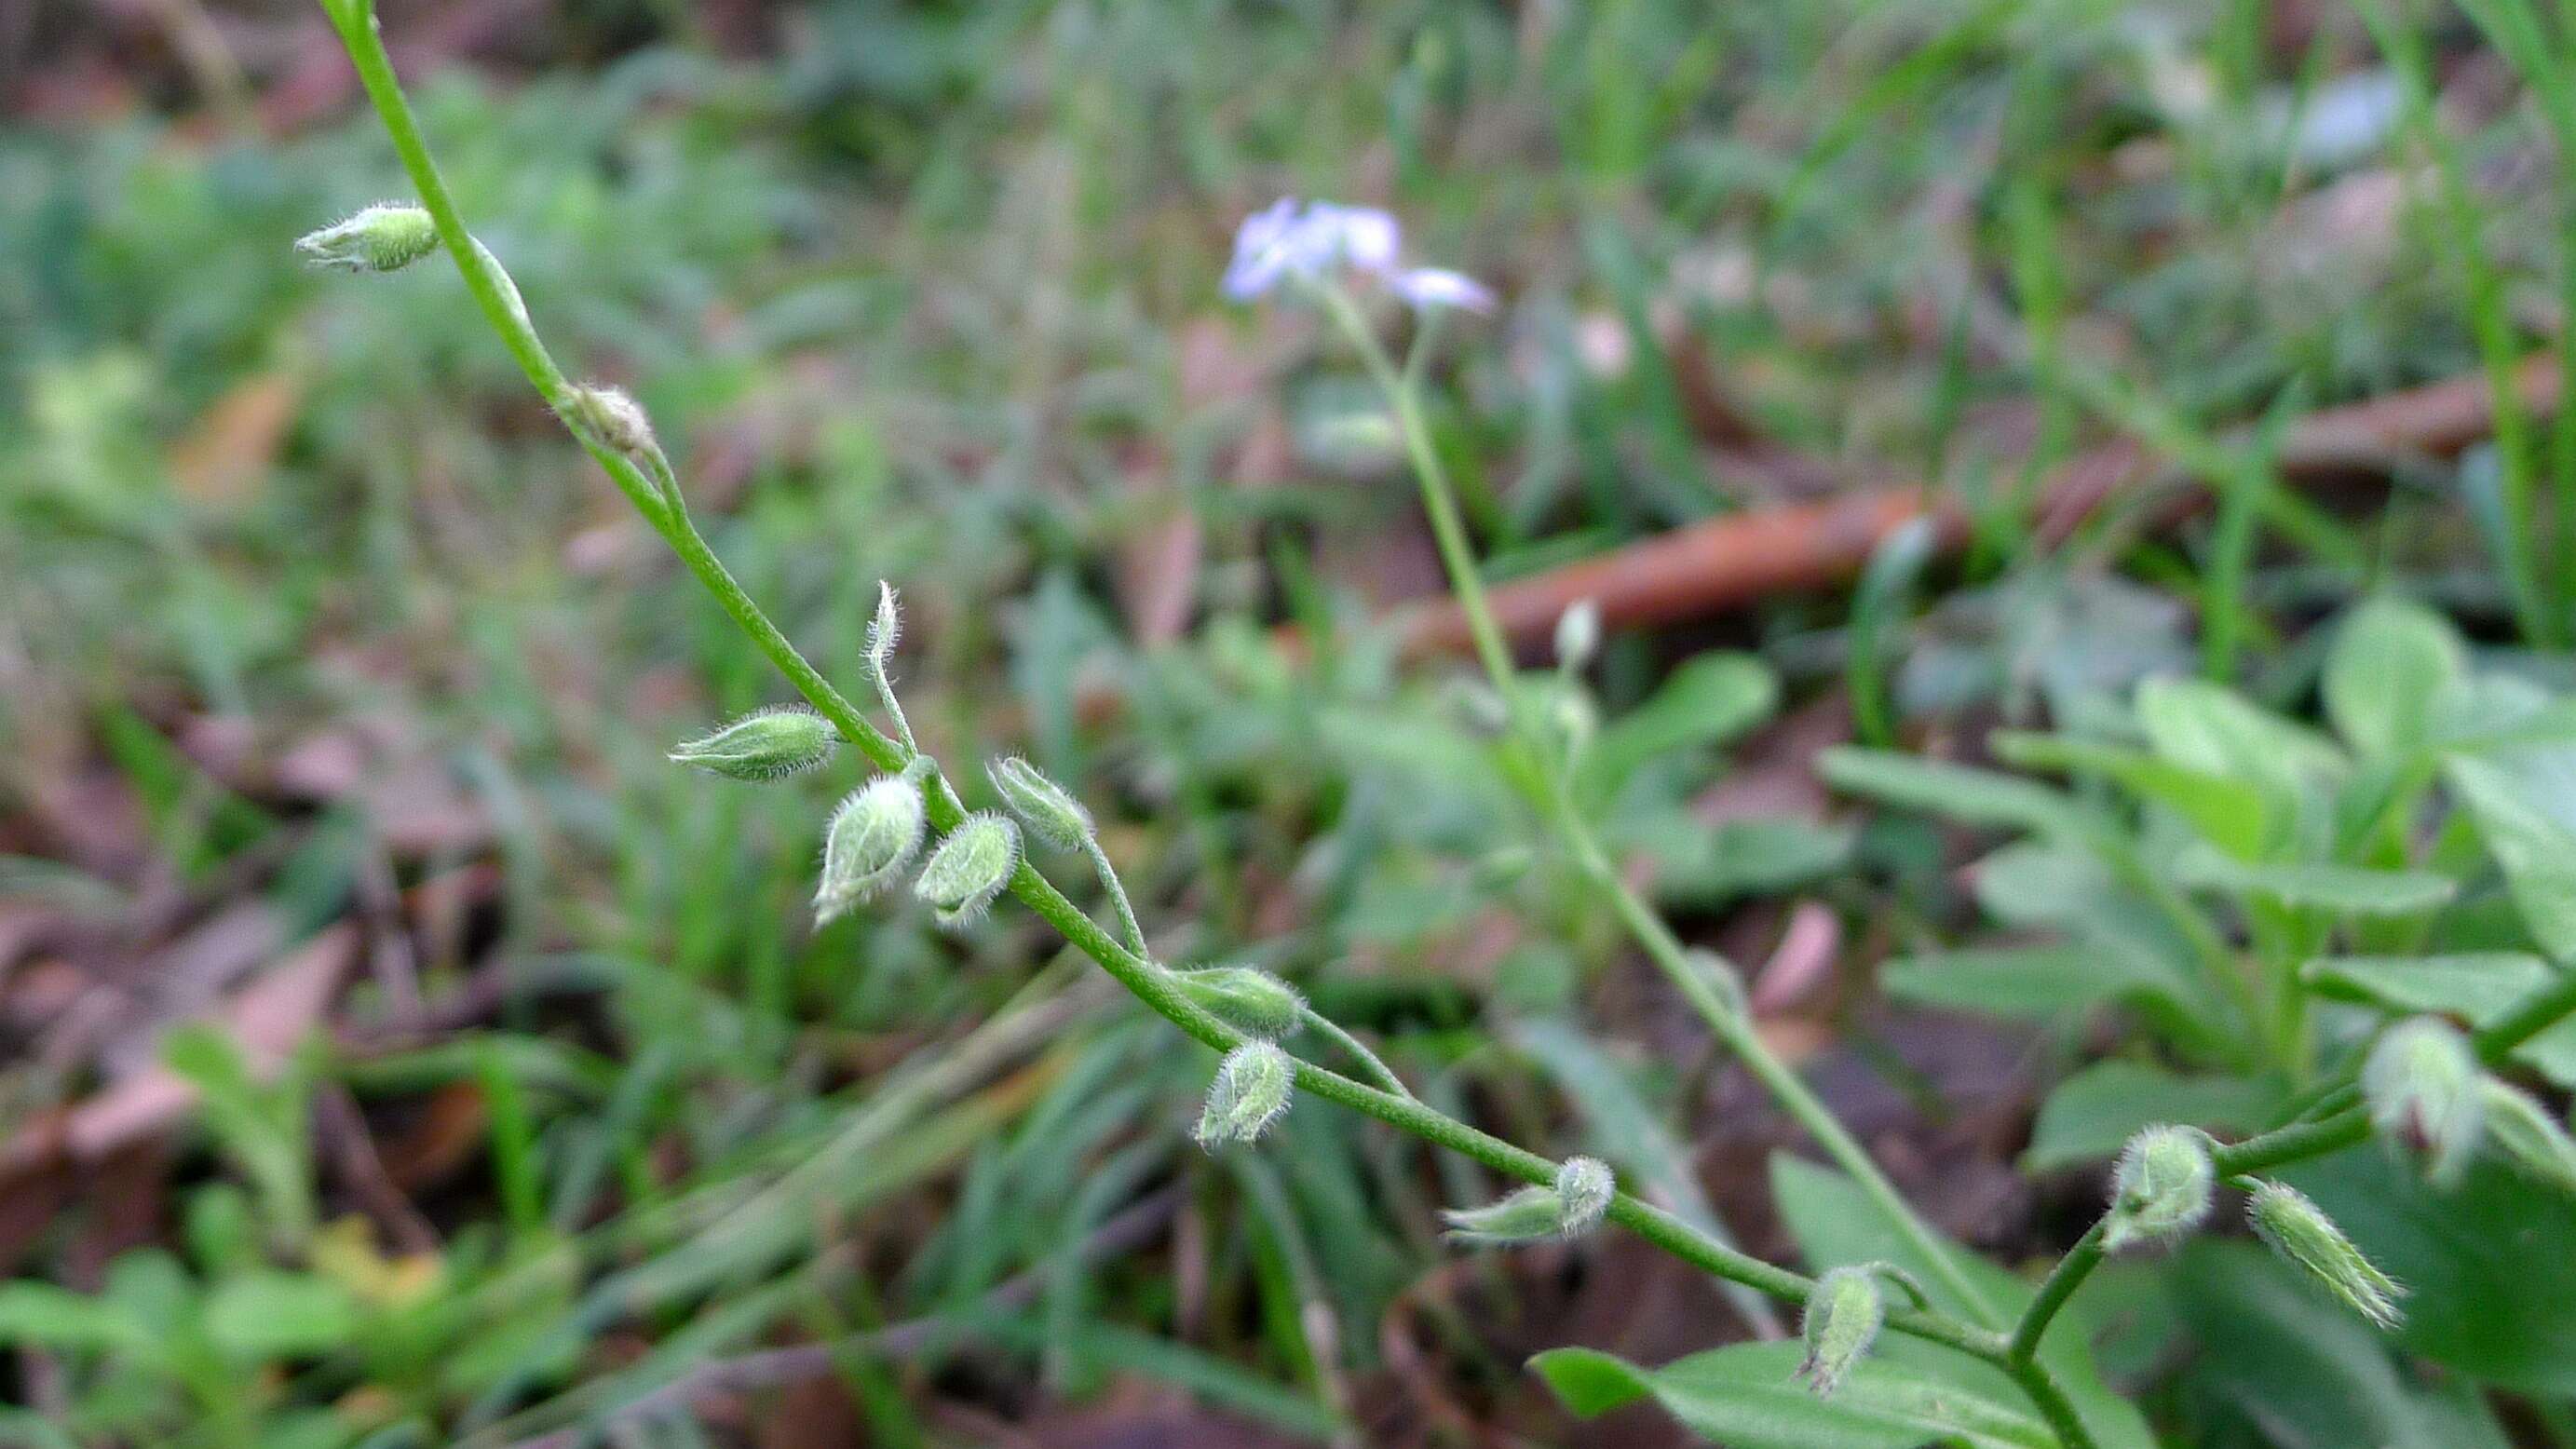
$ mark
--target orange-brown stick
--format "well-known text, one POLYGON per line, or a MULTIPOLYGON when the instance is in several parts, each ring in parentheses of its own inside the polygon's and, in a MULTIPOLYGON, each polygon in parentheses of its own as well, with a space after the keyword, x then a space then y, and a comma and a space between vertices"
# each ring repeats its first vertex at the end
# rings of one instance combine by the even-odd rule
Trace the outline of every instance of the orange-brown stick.
MULTIPOLYGON (((1611 625, 1652 625, 1705 615, 1777 592, 1820 587, 1855 575, 1881 539, 1897 527, 1929 511, 1943 553, 1965 545, 1969 520, 1958 504, 1919 485, 1860 491, 1826 501, 1750 511, 1718 517, 1491 589, 1490 598, 1499 625, 1515 641, 1538 637, 1572 604, 1590 597, 1611 625)), ((2484 376, 2469 376, 2311 414, 2294 424, 2282 444, 2277 463, 2284 477, 2310 480, 2383 465, 2392 457, 2452 454, 2487 435, 2491 422, 2490 391, 2484 376)), ((2125 441, 2083 454, 2051 473, 2043 497, 2043 532, 2059 537, 2116 492, 2148 475, 2142 451, 2125 441)), ((1404 605, 1393 616, 1410 656, 1464 651, 1471 645, 1465 622, 1453 599, 1443 598, 1404 605)), ((2527 407, 2545 412, 2556 404, 2557 369, 2552 358, 2537 355, 2521 364, 2515 380, 2527 407)))

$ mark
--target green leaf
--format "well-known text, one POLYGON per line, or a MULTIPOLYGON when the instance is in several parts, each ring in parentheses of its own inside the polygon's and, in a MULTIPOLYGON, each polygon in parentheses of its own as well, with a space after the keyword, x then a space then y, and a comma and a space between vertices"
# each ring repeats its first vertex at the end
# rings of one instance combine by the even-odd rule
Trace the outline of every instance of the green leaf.
POLYGON ((150 1350, 160 1329, 124 1311, 123 1306, 104 1299, 77 1294, 50 1284, 23 1281, 0 1284, 0 1340, 59 1350, 150 1350))
POLYGON ((2212 1434, 2199 1442, 2260 1443, 2283 1449, 2350 1449, 2352 1445, 2419 1446, 2423 1449, 2504 1449, 2505 1441, 2473 1389, 2455 1380, 2446 1387, 2432 1386, 2395 1363, 2385 1337, 2318 1291, 2273 1256, 2247 1242, 2198 1238, 2186 1245, 2173 1264, 2173 1298, 2201 1351, 2192 1359, 2191 1379, 2244 1428, 2231 1438, 2212 1434))
POLYGON ((2124 746, 2068 736, 2001 731, 1992 738, 1997 756, 2021 767, 2096 774, 2112 781, 2132 795, 2173 809, 2208 841, 2233 855, 2247 858, 2260 852, 2273 833, 2272 809, 2261 789, 2231 777, 2182 765, 2124 746))
POLYGON ((1599 732, 1579 765, 1579 788, 1588 800, 1607 800, 1640 767, 1657 757, 1683 748, 1714 745, 1733 738, 1767 718, 1776 708, 1779 691, 1776 674, 1758 657, 1738 653, 1714 652, 1698 655, 1675 670, 1653 696, 1599 732))
POLYGON ((2161 678, 2144 681, 2137 694, 2137 716, 2155 755, 2182 767, 2247 783, 2287 803, 2296 801, 2316 786, 2341 775, 2347 764, 2333 743, 2315 731, 2256 706, 2230 690, 2204 681, 2161 678))
POLYGON ((1647 1371, 1611 1354, 1584 1348, 1564 1348, 1538 1353, 1527 1365, 1541 1376, 1568 1411, 1581 1418, 1594 1418, 1653 1395, 1647 1371))
POLYGON ((2172 864, 2173 877, 2184 886, 2219 890, 2238 897, 2259 896, 2290 906, 2318 909, 2341 915, 2396 916, 2416 914, 2448 903, 2457 893, 2457 884, 2445 876, 2419 871, 2390 871, 2322 863, 2253 864, 2231 857, 2206 844, 2195 843, 2181 850, 2172 864))
POLYGON ((2159 1122, 2235 1132, 2259 1130, 2281 1103, 2282 1091, 2277 1083, 2221 1076, 2181 1076, 2141 1063, 2108 1060, 2084 1069, 2061 1082, 2042 1105, 2020 1165, 2026 1173, 2043 1173, 2114 1156, 2139 1129, 2159 1122))
POLYGON ((2047 835, 2083 835, 2090 823, 2076 802, 2060 792, 2016 776, 1892 752, 1836 747, 1818 756, 1818 773, 1835 788, 1886 804, 1979 825, 2010 827, 2047 835))
POLYGON ((2487 846, 2503 872, 2510 893, 2535 943, 2555 961, 2576 961, 2576 834, 2531 802, 2528 783, 2504 766, 2485 760, 2454 758, 2446 763, 2446 778, 2466 803, 2487 846))
POLYGON ((1792 1377, 1803 1349, 1795 1341, 1735 1345, 1686 1357, 1651 1371, 1592 1350, 1564 1349, 1538 1355, 1531 1365, 1575 1414, 1588 1418, 1649 1395, 1694 1433, 1733 1449, 1913 1449, 1928 1442, 1975 1449, 2047 1449, 2056 1441, 2031 1414, 1929 1374, 1875 1358, 1861 1360, 1830 1399, 1821 1399, 1792 1377))
MULTIPOLYGON (((2400 1013, 2434 1012, 2458 1016, 2477 1026, 2500 1018, 2555 978, 2557 973, 2537 957, 2521 953, 2497 952, 2419 957, 2352 956, 2319 958, 2302 967, 2302 978, 2323 993, 2370 1002, 2400 1013)), ((2576 1087, 2576 1020, 2562 1021, 2524 1043, 2513 1054, 2561 1086, 2576 1087)))
POLYGON ((2345 742, 2363 756, 2396 757, 2428 743, 2433 735, 2437 701, 2467 673, 2466 649, 2448 620, 2412 602, 2382 596, 2366 602, 2345 617, 2324 666, 2321 688, 2326 714, 2345 742))
POLYGON ((307 1275, 259 1270, 220 1282, 210 1294, 205 1307, 205 1328, 217 1346, 243 1359, 257 1360, 318 1355, 345 1346, 357 1331, 361 1317, 354 1299, 335 1282, 307 1275))
POLYGON ((1982 906, 2000 922, 2017 927, 2054 926, 2098 958, 2090 969, 2138 984, 2125 997, 2167 1034, 2207 1051, 2226 1052, 2231 1046, 2230 1007, 2211 998, 2206 977, 2191 944, 2176 931, 2173 921, 2136 891, 2116 881, 2091 851, 2065 845, 2019 842, 1992 852, 1974 867, 1974 890, 1982 906))
POLYGON ((2566 1307, 2576 1300, 2576 1199, 2493 1158, 2477 1160, 2456 1188, 2437 1190, 2382 1151, 2347 1151, 2287 1169, 2282 1175, 2313 1198, 2375 1263, 2409 1290, 2397 1339, 2405 1348, 2478 1379, 2525 1393, 2555 1395, 2576 1394, 2576 1317, 2566 1307))
POLYGON ((1746 895, 1787 890, 1829 874, 1849 861, 1857 833, 1846 825, 1824 825, 1790 818, 1758 817, 1727 820, 1711 829, 1676 812, 1677 829, 1660 843, 1671 848, 1657 852, 1654 890, 1658 899, 1698 905, 1712 904, 1746 895))
POLYGON ((2122 890, 2100 858, 2089 850, 2053 842, 2023 841, 2001 846, 1974 863, 1973 890, 1981 906, 1998 921, 2015 926, 2050 925, 2072 929, 2094 916, 2122 890))
POLYGON ((2169 992, 2172 982, 2149 962, 2078 945, 2041 945, 1922 953, 1890 960, 1881 968, 1880 985, 1888 995, 1911 1002, 2011 1018, 2050 1020, 2142 992, 2169 992))

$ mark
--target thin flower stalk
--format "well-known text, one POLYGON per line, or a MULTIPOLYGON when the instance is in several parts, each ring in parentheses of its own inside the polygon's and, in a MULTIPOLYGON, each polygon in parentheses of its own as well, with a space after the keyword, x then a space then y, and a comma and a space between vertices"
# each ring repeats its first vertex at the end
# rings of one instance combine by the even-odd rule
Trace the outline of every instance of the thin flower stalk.
POLYGON ((1548 823, 1568 850, 1585 880, 1608 902, 1632 937, 1729 1050, 1843 1171, 1859 1184, 1958 1300, 1988 1327, 2000 1326, 2001 1314, 1828 1107, 1762 1042, 1736 991, 1722 992, 1665 922, 1620 874, 1577 806, 1557 752, 1542 745, 1518 685, 1518 674, 1486 595, 1457 502, 1432 442, 1419 389, 1424 336, 1403 368, 1396 367, 1352 294, 1328 277, 1306 282, 1364 360, 1394 415, 1437 546, 1478 657, 1518 736, 1536 746, 1532 751, 1549 777, 1548 823))

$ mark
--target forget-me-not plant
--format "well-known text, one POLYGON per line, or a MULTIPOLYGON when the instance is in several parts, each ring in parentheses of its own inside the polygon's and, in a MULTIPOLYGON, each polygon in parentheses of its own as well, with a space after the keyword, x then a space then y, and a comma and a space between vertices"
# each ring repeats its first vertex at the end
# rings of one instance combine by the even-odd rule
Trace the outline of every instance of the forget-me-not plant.
MULTIPOLYGON (((2254 1192, 2252 1219, 2265 1238, 2371 1318, 2393 1320, 2398 1290, 2303 1196, 2246 1175, 2368 1136, 2372 1107, 2352 1082, 2288 1125, 2224 1147, 2170 1137, 2142 1143, 2118 1219, 2106 1216, 2010 1317, 1956 1251, 1921 1222, 1843 1125, 1759 1038, 1731 965, 1686 946, 1623 877, 1575 803, 1569 743, 1525 690, 1486 599, 1456 501, 1433 446, 1419 387, 1434 325, 1418 326, 1404 367, 1389 357, 1350 283, 1384 288, 1431 323, 1448 310, 1492 311, 1493 291, 1457 270, 1402 267, 1400 226, 1383 210, 1283 200, 1244 222, 1222 288, 1238 302, 1266 298, 1288 283, 1324 304, 1385 392, 1406 445, 1445 566, 1513 735, 1547 782, 1546 822, 1569 861, 1729 1050, 1878 1206, 1946 1293, 1942 1312, 1920 1286, 1882 1264, 1838 1269, 1821 1282, 1740 1251, 1716 1233, 1617 1189, 1606 1165, 1584 1157, 1558 1163, 1429 1107, 1371 1050, 1270 977, 1245 967, 1183 972, 1156 960, 1085 808, 1024 761, 995 761, 989 775, 1005 811, 971 812, 937 760, 916 743, 887 671, 901 622, 891 588, 883 592, 866 659, 885 729, 815 669, 733 577, 698 530, 640 407, 624 395, 575 383, 551 358, 506 270, 467 230, 396 78, 369 0, 321 0, 419 195, 419 207, 377 207, 306 239, 305 253, 328 265, 382 272, 443 249, 532 385, 757 649, 879 775, 841 805, 829 827, 818 915, 853 909, 905 874, 942 923, 963 926, 1004 893, 1022 902, 1148 1007, 1222 1056, 1194 1134, 1210 1147, 1252 1141, 1302 1092, 1347 1106, 1529 1185, 1530 1189, 1452 1219, 1468 1236, 1513 1241, 1581 1232, 1605 1220, 1726 1281, 1807 1308, 1807 1377, 1821 1393, 1860 1373, 1881 1329, 1941 1345, 2003 1372, 2040 1417, 2013 1440, 2094 1449, 2100 1440, 2038 1348, 2042 1334, 2121 1229, 2122 1240, 2181 1232, 2197 1220, 2212 1177, 2254 1192), (1031 844, 1084 853, 1119 920, 1115 936, 1065 894, 1032 857, 1031 844), (1303 1027, 1301 1038, 1348 1056, 1357 1077, 1289 1052, 1280 1042, 1303 1027), (1881 1279, 1904 1289, 1914 1306, 1886 1303, 1881 1279)), ((824 743, 803 716, 766 713, 718 730, 675 753, 718 774, 765 776, 819 764, 824 743)), ((2469 1044, 2483 1065, 2576 1008, 2576 987, 2560 984, 2477 1032, 2469 1044)), ((2429 1101, 2424 1052, 2391 1053, 2375 1105, 2389 1117, 2429 1101)), ((1578 675, 1598 625, 1587 617, 1565 622, 1569 677, 1578 675)))

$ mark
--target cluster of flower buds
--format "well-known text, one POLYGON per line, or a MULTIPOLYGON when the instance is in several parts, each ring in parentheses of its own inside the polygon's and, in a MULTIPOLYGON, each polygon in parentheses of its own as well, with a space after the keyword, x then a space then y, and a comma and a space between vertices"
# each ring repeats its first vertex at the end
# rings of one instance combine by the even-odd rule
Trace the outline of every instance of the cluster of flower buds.
POLYGON ((1238 229, 1233 256, 1221 284, 1226 297, 1245 302, 1267 294, 1289 279, 1316 281, 1342 271, 1377 280, 1419 312, 1452 307, 1480 313, 1492 311, 1497 299, 1489 287, 1458 272, 1442 268, 1404 268, 1399 264, 1400 228, 1392 215, 1377 209, 1282 198, 1270 207, 1247 218, 1238 229))
MULTIPOLYGON (((2102 1247, 2112 1252, 2134 1243, 2167 1239, 2197 1227, 2211 1211, 2217 1175, 2210 1141, 2198 1129, 2161 1124, 2143 1129, 2128 1142, 2115 1167, 2111 1208, 2106 1216, 2102 1247)), ((2308 1197, 2285 1185, 2267 1180, 2252 1180, 2246 1215, 2261 1240, 2371 1321, 2392 1328, 2400 1319, 2397 1303, 2405 1290, 2377 1268, 2308 1197)))
POLYGON ((1492 1203, 1478 1208, 1445 1210, 1451 1240, 1476 1245, 1509 1245, 1575 1237, 1589 1232, 1603 1221, 1617 1192, 1611 1168, 1597 1158, 1579 1156, 1567 1159, 1559 1168, 1551 1186, 1525 1186, 1492 1203))
POLYGON ((2540 1180, 2576 1192, 2576 1138, 2534 1097, 2484 1071, 2469 1040, 2449 1022, 2432 1016, 2403 1021, 2384 1033, 2366 1057, 2361 1082, 2374 1125, 2384 1138, 2417 1163, 2428 1180, 2439 1187, 2457 1182, 2480 1145, 2491 1146, 2507 1163, 2540 1180))

